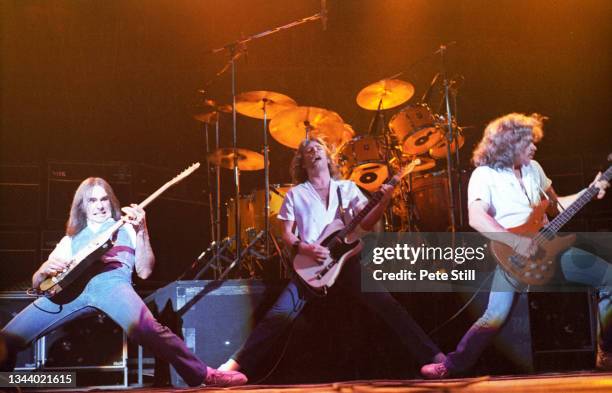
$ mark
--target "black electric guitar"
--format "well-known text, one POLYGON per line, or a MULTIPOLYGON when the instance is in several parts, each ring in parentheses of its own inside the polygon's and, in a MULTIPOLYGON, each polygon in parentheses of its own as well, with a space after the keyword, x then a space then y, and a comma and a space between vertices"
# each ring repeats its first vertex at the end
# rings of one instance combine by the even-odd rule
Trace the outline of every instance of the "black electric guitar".
MULTIPOLYGON (((360 252, 363 246, 361 239, 349 240, 348 236, 356 229, 358 225, 378 203, 384 194, 380 191, 376 191, 372 196, 368 204, 345 226, 341 219, 337 219, 326 226, 319 238, 315 243, 328 248, 330 253, 327 259, 321 263, 308 256, 297 253, 293 260, 293 268, 303 281, 311 287, 320 291, 325 291, 334 284, 345 262, 351 257, 360 252)), ((399 183, 401 179, 413 171, 416 166, 420 164, 420 159, 415 159, 386 183, 394 186, 399 183)))
MULTIPOLYGON (((82 285, 91 278, 88 274, 92 272, 94 265, 98 264, 99 258, 113 246, 112 238, 115 232, 121 228, 125 223, 122 218, 99 235, 77 252, 73 256, 65 270, 55 276, 45 279, 40 286, 40 291, 44 295, 51 298, 62 298, 60 294, 66 289, 78 283, 82 285)), ((200 163, 195 163, 166 183, 137 206, 144 208, 169 188, 176 184, 191 174, 200 167, 200 163)), ((70 291, 72 297, 79 294, 74 291, 70 291)))

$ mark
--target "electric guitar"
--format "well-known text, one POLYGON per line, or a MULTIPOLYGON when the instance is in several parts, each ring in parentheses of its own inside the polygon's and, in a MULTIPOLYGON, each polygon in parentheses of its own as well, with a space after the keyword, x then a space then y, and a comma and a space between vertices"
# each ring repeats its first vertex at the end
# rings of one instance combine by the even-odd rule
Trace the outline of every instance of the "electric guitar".
MULTIPOLYGON (((518 281, 528 285, 544 285, 554 276, 557 268, 556 259, 558 255, 573 245, 576 239, 576 234, 570 234, 562 236, 556 235, 560 228, 564 225, 590 201, 598 194, 599 190, 596 186, 591 186, 566 209, 545 226, 543 224, 543 218, 548 206, 548 200, 544 200, 534 208, 526 223, 520 226, 508 229, 512 233, 532 238, 538 248, 536 254, 529 258, 516 254, 510 246, 498 241, 491 241, 491 253, 503 269, 518 281)), ((600 180, 610 181, 612 177, 612 165, 601 175, 600 180)))
MULTIPOLYGON (((102 255, 112 248, 113 244, 112 238, 115 232, 121 228, 125 223, 124 219, 119 220, 108 229, 97 236, 84 247, 74 254, 65 270, 55 276, 45 279, 40 286, 40 291, 44 295, 51 298, 57 298, 61 292, 77 282, 83 285, 92 277, 85 277, 87 273, 91 272, 93 266, 97 264, 102 255)), ((138 205, 140 208, 144 208, 164 192, 171 187, 190 175, 199 168, 200 163, 195 163, 186 169, 165 184, 138 205)), ((70 295, 79 295, 73 293, 70 295)))
MULTIPOLYGON (((315 243, 328 248, 330 253, 325 261, 319 262, 308 256, 298 253, 293 260, 293 268, 302 280, 308 285, 318 291, 326 292, 335 282, 345 262, 353 256, 359 253, 363 246, 361 239, 357 238, 351 241, 347 236, 355 230, 357 226, 379 202, 383 196, 382 191, 376 191, 363 209, 345 226, 342 220, 336 219, 327 225, 315 243)), ((411 173, 416 166, 420 164, 420 159, 415 159, 386 183, 394 186, 400 182, 402 178, 411 173)))

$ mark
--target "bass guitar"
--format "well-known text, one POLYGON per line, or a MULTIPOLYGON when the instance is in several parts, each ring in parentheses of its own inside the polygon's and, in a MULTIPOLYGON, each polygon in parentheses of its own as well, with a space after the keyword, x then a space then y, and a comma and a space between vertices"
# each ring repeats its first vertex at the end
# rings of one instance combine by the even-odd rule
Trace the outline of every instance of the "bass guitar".
MULTIPOLYGON (((342 220, 336 219, 326 226, 318 239, 315 243, 328 248, 330 252, 326 260, 321 262, 302 254, 297 254, 293 260, 293 268, 302 280, 308 285, 318 291, 325 292, 334 284, 345 262, 353 256, 359 253, 363 247, 361 239, 350 240, 349 235, 356 229, 359 224, 378 203, 383 196, 382 191, 376 191, 363 209, 345 226, 342 220)), ((395 186, 420 163, 420 159, 415 159, 385 183, 395 186)))
MULTIPOLYGON (((556 260, 558 255, 573 245, 576 239, 576 234, 569 234, 561 236, 556 233, 569 221, 590 201, 598 194, 599 188, 591 186, 566 209, 545 225, 543 218, 549 203, 546 199, 534 208, 526 223, 520 226, 508 229, 512 233, 531 238, 537 246, 536 254, 528 258, 515 253, 510 246, 498 241, 491 241, 491 252, 495 259, 506 272, 519 281, 528 285, 545 285, 554 276, 557 268, 556 260)), ((612 177, 612 165, 601 175, 600 180, 610 181, 612 177)))
MULTIPOLYGON (((121 219, 99 235, 77 252, 73 256, 65 270, 55 276, 45 279, 40 286, 40 292, 44 295, 51 298, 59 298, 61 292, 77 283, 84 285, 89 280, 92 267, 98 263, 100 257, 110 249, 113 245, 112 238, 115 232, 121 228, 126 222, 121 219)), ((168 189, 190 175, 199 168, 200 163, 195 163, 186 169, 162 186, 137 206, 144 208, 168 189)))

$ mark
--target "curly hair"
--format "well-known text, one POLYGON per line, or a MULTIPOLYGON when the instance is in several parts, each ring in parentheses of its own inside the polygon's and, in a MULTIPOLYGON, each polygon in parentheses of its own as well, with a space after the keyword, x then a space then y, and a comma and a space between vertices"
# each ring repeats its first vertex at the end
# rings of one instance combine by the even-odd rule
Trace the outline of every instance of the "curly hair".
POLYGON ((111 207, 111 214, 114 220, 120 220, 120 206, 117 198, 111 186, 104 179, 97 177, 89 177, 81 183, 75 192, 70 210, 70 215, 66 224, 66 236, 74 236, 84 229, 87 224, 86 202, 91 194, 92 189, 96 186, 102 187, 107 192, 111 207))
POLYGON ((328 159, 328 166, 330 175, 333 179, 337 179, 339 176, 339 169, 333 154, 324 141, 318 138, 309 138, 311 139, 306 139, 301 142, 291 162, 290 170, 293 183, 298 184, 302 183, 308 180, 308 174, 303 165, 304 163, 304 155, 306 147, 313 143, 317 143, 323 147, 328 159))
POLYGON ((512 168, 518 155, 528 147, 531 142, 535 143, 541 140, 543 136, 543 121, 548 118, 534 112, 529 116, 519 113, 511 113, 498 118, 490 122, 485 129, 481 140, 473 152, 472 161, 475 166, 488 166, 495 169, 508 168, 512 168))

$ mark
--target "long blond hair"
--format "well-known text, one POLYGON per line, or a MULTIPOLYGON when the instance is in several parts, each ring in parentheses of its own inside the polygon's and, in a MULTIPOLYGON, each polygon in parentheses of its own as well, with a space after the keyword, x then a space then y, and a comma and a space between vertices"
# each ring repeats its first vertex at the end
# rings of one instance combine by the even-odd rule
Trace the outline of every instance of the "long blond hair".
POLYGON ((70 214, 66 224, 66 236, 74 236, 87 226, 87 222, 86 207, 86 203, 91 194, 92 189, 96 186, 102 187, 108 195, 111 206, 111 214, 114 220, 120 219, 120 206, 117 198, 112 188, 104 179, 97 177, 89 177, 80 184, 75 192, 70 210, 70 214))
POLYGON ((529 115, 518 113, 511 113, 498 118, 490 122, 485 129, 481 140, 473 152, 472 161, 475 166, 488 166, 495 169, 508 168, 512 168, 517 156, 528 147, 528 142, 537 142, 543 138, 543 121, 548 118, 536 113, 529 115))
POLYGON ((292 160, 290 170, 292 178, 294 184, 299 184, 308 180, 308 174, 303 165, 304 163, 304 155, 306 147, 310 145, 310 143, 317 143, 323 147, 328 159, 328 167, 331 178, 336 179, 339 177, 339 170, 333 154, 324 141, 318 138, 309 138, 311 139, 306 139, 301 142, 292 160))

